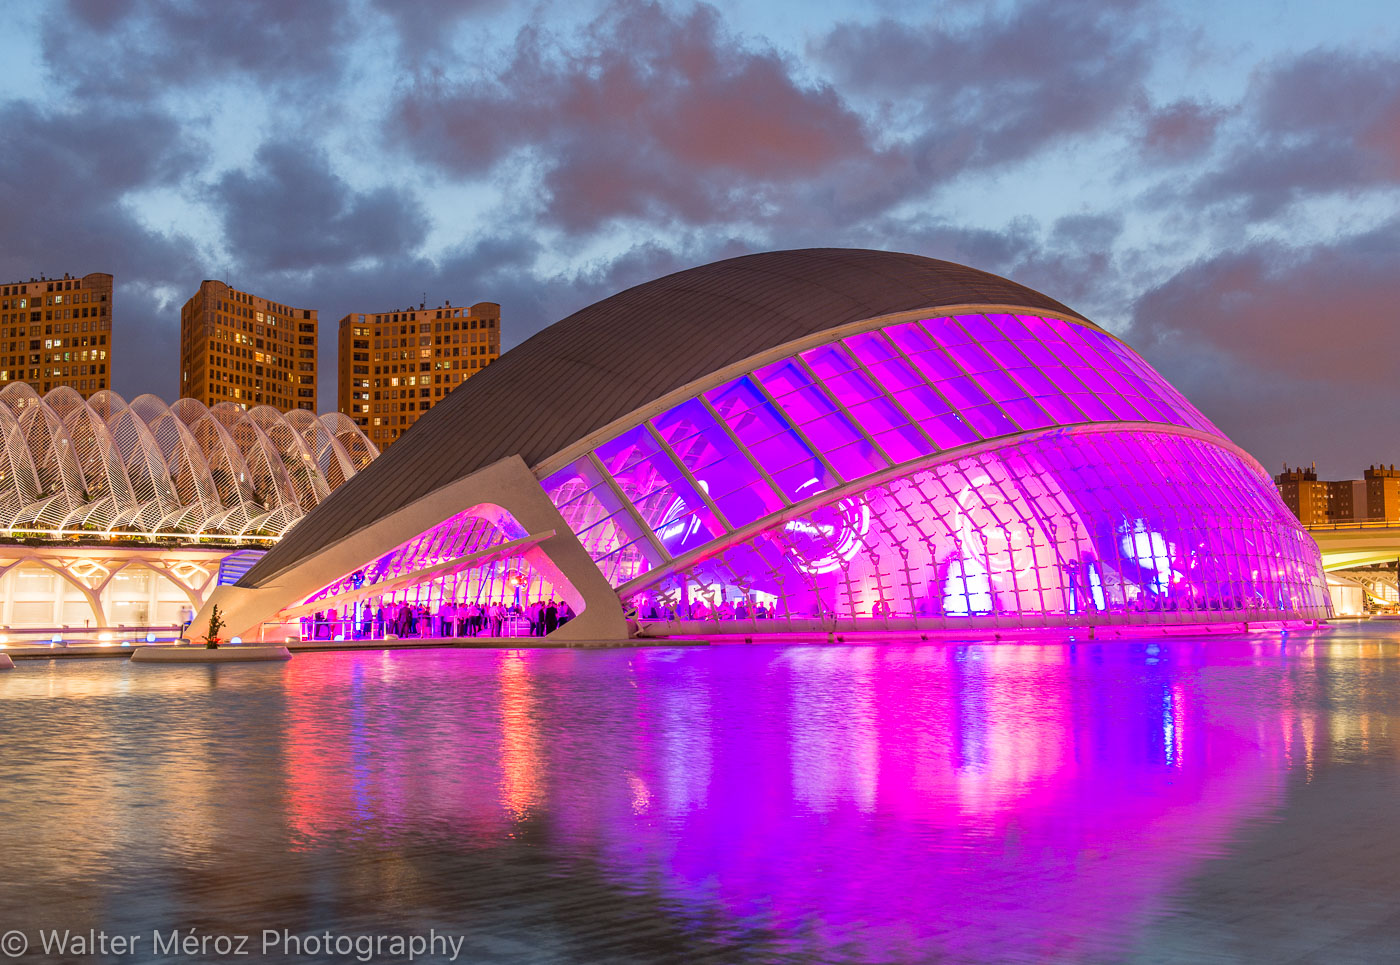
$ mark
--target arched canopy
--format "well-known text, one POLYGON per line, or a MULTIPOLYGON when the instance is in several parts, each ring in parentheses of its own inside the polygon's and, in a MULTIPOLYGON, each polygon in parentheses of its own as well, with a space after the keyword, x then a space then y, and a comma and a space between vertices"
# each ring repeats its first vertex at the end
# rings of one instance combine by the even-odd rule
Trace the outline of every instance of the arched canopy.
POLYGON ((1122 341, 1038 293, 959 267, 898 254, 815 251, 753 256, 669 276, 598 303, 544 331, 456 390, 383 458, 328 499, 225 594, 231 621, 252 625, 288 605, 355 584, 356 569, 398 546, 415 546, 466 505, 494 505, 519 518, 535 547, 581 594, 590 629, 569 625, 573 639, 622 635, 624 610, 661 623, 665 633, 947 628, 980 620, 1021 628, 1112 622, 1209 623, 1224 620, 1313 620, 1328 613, 1316 548, 1282 505, 1267 474, 1122 341))
POLYGON ((1083 319, 1059 301, 999 276, 957 264, 904 253, 847 249, 808 249, 748 255, 678 272, 613 295, 543 330, 465 382, 423 416, 388 452, 324 503, 324 507, 274 548, 241 582, 256 586, 296 561, 431 492, 503 458, 517 454, 531 467, 596 431, 697 380, 781 345, 864 319, 965 305, 1018 307, 1083 319))
POLYGON ((378 449, 339 412, 319 417, 299 411, 287 416, 265 406, 249 412, 225 402, 210 410, 194 399, 181 399, 171 406, 149 394, 130 401, 106 389, 85 400, 69 387, 58 387, 41 398, 26 383, 11 383, 0 390, 0 532, 16 535, 72 535, 78 533, 193 534, 235 537, 280 535, 331 491, 374 460, 378 449))

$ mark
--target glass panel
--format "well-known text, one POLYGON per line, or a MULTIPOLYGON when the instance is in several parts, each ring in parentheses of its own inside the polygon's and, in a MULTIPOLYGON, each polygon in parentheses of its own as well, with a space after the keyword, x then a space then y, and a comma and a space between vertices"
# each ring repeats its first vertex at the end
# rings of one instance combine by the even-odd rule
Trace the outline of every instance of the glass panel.
POLYGON ((886 391, 890 391, 924 384, 924 379, 908 362, 901 358, 897 358, 872 366, 870 370, 873 377, 886 391))
POLYGON ((733 526, 741 526, 746 525, 781 509, 783 504, 766 482, 758 481, 728 494, 715 497, 716 505, 733 526))
POLYGON ((983 343, 991 339, 1001 338, 1000 332, 981 314, 957 316, 958 322, 968 334, 973 342, 983 343))
POLYGON ((1004 400, 1023 397, 1027 394, 1024 389, 1011 378, 1007 373, 999 371, 989 371, 978 374, 975 379, 978 384, 988 395, 992 399, 999 402, 1004 400))
POLYGON ((1060 391, 1040 370, 1033 368, 1018 368, 1010 372, 1020 384, 1025 387, 1027 394, 1036 397, 1054 395, 1059 395, 1060 391))
POLYGON ((948 449, 977 442, 981 438, 978 434, 961 415, 953 413, 937 417, 921 424, 924 429, 941 449, 948 449))
POLYGON ((746 376, 709 392, 706 397, 724 419, 732 423, 732 419, 751 409, 768 406, 761 393, 746 376))
POLYGON ((970 344, 947 346, 948 354, 966 371, 971 374, 994 370, 1001 367, 980 345, 970 344))
POLYGON ((824 452, 830 449, 864 439, 864 437, 842 413, 834 413, 803 428, 807 437, 824 452))
POLYGON ((1004 369, 1015 369, 1024 367, 1030 364, 1025 354, 1009 341, 998 339, 983 342, 982 346, 989 355, 1004 369))
POLYGON ((894 356, 896 351, 880 331, 862 333, 848 337, 844 341, 857 357, 868 366, 876 365, 894 356))
POLYGON ((787 393, 811 384, 811 380, 803 369, 791 360, 785 360, 759 369, 754 373, 773 396, 780 397, 787 393))
POLYGON ((979 405, 984 405, 990 401, 984 392, 969 377, 958 377, 939 382, 937 386, 938 391, 949 401, 956 410, 963 410, 979 405))
POLYGON ((876 441, 889 456, 897 462, 906 462, 921 458, 935 451, 917 430, 907 424, 877 435, 876 441))
POLYGON ((1023 430, 1031 430, 1047 427, 1055 423, 1042 407, 1033 400, 1027 399, 1019 399, 1006 401, 1003 406, 1009 417, 1013 419, 1023 430))
POLYGON ((847 351, 838 343, 815 348, 802 353, 802 357, 820 379, 825 380, 857 368, 856 364, 847 351))
POLYGON ((934 348, 934 344, 926 332, 917 323, 905 323, 888 327, 885 332, 896 346, 907 355, 912 356, 934 348))
POLYGON ((880 395, 881 391, 863 372, 855 371, 829 377, 823 380, 826 387, 841 404, 849 408, 857 403, 880 395))
POLYGON ((887 468, 888 464, 878 453, 870 442, 862 438, 846 446, 829 450, 826 454, 828 460, 844 480, 851 481, 887 468))
POLYGON ((1005 338, 1019 345, 1036 338, 1020 319, 1013 315, 1007 314, 988 314, 987 318, 1005 338))
POLYGON ((798 425, 804 425, 836 411, 836 406, 819 388, 808 386, 778 397, 778 403, 786 415, 798 425))
POLYGON ((868 431, 876 433, 907 424, 907 420, 899 410, 889 401, 881 397, 851 408, 852 416, 868 431))
POLYGON ((677 441, 714 426, 713 418, 700 399, 690 399, 655 417, 652 422, 660 435, 667 443, 674 446, 677 441))
POLYGON ((985 438, 992 438, 997 436, 1010 434, 1016 432, 1016 426, 1000 409, 993 405, 973 406, 961 413, 973 427, 985 438))
POLYGON ((941 349, 934 349, 911 358, 920 373, 931 382, 937 382, 951 378, 962 377, 963 373, 941 349))
POLYGON ((1085 415, 1073 404, 1068 397, 1054 396, 1048 396, 1037 400, 1060 425, 1068 425, 1086 421, 1085 415))
POLYGON ((895 394, 897 401, 914 419, 921 422, 928 419, 945 414, 949 411, 948 404, 930 388, 921 385, 895 394))
POLYGON ((835 481, 820 463, 814 461, 777 471, 772 474, 775 482, 788 496, 794 503, 820 494, 834 487, 835 481))
POLYGON ((795 434, 783 433, 750 446, 750 452, 771 475, 775 470, 803 463, 818 463, 815 455, 795 434))
POLYGON ((971 341, 970 337, 952 317, 939 317, 931 319, 924 320, 922 324, 935 343, 945 348, 949 346, 966 344, 971 341))

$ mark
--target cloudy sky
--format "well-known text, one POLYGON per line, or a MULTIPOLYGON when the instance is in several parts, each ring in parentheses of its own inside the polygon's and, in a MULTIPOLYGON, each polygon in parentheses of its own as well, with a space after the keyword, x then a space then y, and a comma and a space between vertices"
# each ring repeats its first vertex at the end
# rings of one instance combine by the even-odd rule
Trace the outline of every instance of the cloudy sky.
POLYGON ((713 3, 510 3, 503 0, 50 0, 7 0, 0 49, 0 280, 101 270, 118 276, 116 389, 175 397, 179 307, 203 278, 214 277, 287 303, 319 309, 322 322, 321 408, 333 407, 335 322, 347 312, 490 300, 502 303, 506 347, 600 297, 668 271, 754 250, 815 246, 877 247, 942 257, 1006 275, 1061 299, 1127 339, 1269 468, 1310 459, 1334 477, 1400 458, 1400 26, 1391 0, 1204 2, 717 0, 713 3))

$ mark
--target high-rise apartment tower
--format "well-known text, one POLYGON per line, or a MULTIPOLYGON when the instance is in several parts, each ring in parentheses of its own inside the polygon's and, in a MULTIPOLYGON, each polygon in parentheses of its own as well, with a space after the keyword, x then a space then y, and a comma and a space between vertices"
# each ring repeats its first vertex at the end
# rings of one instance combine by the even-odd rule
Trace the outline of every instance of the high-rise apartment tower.
POLYGON ((111 332, 113 297, 113 275, 105 273, 91 273, 78 278, 65 274, 62 279, 43 278, 0 284, 0 386, 18 381, 28 382, 41 395, 58 386, 70 386, 85 397, 111 386, 111 332))
POLYGON ((267 404, 281 411, 295 409, 316 410, 318 318, 316 310, 296 308, 233 288, 220 281, 206 280, 181 309, 181 396, 194 398, 211 406, 221 401, 231 401, 247 408, 267 404))
POLYGON ((500 355, 500 305, 484 301, 467 308, 447 304, 434 309, 420 308, 369 314, 351 313, 340 320, 338 334, 338 409, 354 421, 381 449, 400 437, 421 415, 459 384, 495 360, 500 355))

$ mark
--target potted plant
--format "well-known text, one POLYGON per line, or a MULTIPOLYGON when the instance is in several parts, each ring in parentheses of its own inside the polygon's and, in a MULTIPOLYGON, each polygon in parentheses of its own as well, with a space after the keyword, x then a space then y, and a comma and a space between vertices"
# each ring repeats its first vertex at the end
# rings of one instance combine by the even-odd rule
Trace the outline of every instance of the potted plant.
POLYGON ((218 649, 220 642, 219 632, 226 625, 216 604, 212 610, 209 622, 208 633, 204 638, 207 649, 218 649))

